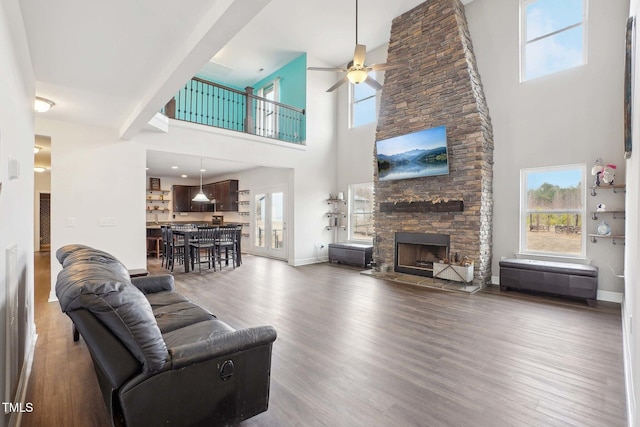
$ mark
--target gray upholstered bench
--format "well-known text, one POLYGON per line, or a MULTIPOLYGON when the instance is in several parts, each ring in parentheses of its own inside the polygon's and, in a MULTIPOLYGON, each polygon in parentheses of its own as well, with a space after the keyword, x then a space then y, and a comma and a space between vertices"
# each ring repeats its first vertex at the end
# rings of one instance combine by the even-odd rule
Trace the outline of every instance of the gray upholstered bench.
POLYGON ((500 291, 511 289, 537 291, 556 295, 577 298, 584 298, 590 306, 594 305, 597 297, 598 267, 589 265, 521 259, 502 259, 500 263, 500 291))
POLYGON ((369 244, 345 243, 330 243, 328 251, 329 261, 332 262, 334 261, 349 264, 361 265, 365 268, 371 263, 373 246, 369 244))

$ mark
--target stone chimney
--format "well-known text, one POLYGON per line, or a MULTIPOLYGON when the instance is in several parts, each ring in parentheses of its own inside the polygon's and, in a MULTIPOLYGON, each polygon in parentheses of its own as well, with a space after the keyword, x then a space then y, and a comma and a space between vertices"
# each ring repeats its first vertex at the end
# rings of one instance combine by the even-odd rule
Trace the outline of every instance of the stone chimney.
POLYGON ((492 233, 492 211, 493 139, 491 122, 472 46, 463 6, 459 0, 429 0, 393 20, 387 62, 399 66, 386 71, 384 87, 382 93, 376 140, 381 140, 439 126, 446 126, 449 169, 450 174, 392 181, 379 181, 376 161, 374 182, 375 200, 374 222, 375 228, 374 257, 378 265, 394 263, 395 232, 442 234, 450 236, 450 253, 468 257, 474 261, 474 284, 484 286, 491 281, 492 233))

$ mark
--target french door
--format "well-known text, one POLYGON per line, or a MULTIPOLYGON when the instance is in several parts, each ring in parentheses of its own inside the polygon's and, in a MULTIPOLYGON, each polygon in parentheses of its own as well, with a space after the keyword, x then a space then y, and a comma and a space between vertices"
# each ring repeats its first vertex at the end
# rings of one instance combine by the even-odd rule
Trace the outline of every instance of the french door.
POLYGON ((256 254, 282 259, 287 259, 286 212, 286 194, 284 188, 274 188, 263 191, 257 191, 254 197, 254 226, 253 245, 256 254))

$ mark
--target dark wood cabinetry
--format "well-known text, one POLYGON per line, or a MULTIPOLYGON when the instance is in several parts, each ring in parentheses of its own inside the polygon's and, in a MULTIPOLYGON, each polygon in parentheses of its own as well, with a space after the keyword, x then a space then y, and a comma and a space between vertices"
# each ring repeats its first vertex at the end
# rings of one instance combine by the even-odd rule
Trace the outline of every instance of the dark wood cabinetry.
POLYGON ((217 187, 215 189, 216 195, 216 210, 220 212, 238 211, 238 180, 228 180, 213 184, 217 187))
POLYGON ((238 210, 238 180, 228 180, 204 185, 203 186, 203 193, 211 200, 216 200, 215 204, 204 202, 193 202, 192 199, 200 191, 200 186, 195 186, 173 185, 174 212, 229 212, 238 210))
POLYGON ((173 211, 176 212, 190 212, 190 205, 191 201, 190 196, 190 190, 191 186, 177 185, 173 185, 173 202, 174 200, 173 211))

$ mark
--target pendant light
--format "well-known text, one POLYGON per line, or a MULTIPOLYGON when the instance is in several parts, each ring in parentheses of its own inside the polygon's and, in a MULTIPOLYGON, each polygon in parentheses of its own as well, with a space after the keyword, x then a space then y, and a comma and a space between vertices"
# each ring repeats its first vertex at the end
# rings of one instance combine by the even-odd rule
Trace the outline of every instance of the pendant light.
POLYGON ((202 176, 203 171, 202 164, 202 158, 201 158, 200 179, 200 190, 192 200, 192 201, 199 202, 209 202, 209 200, 203 191, 202 176))

